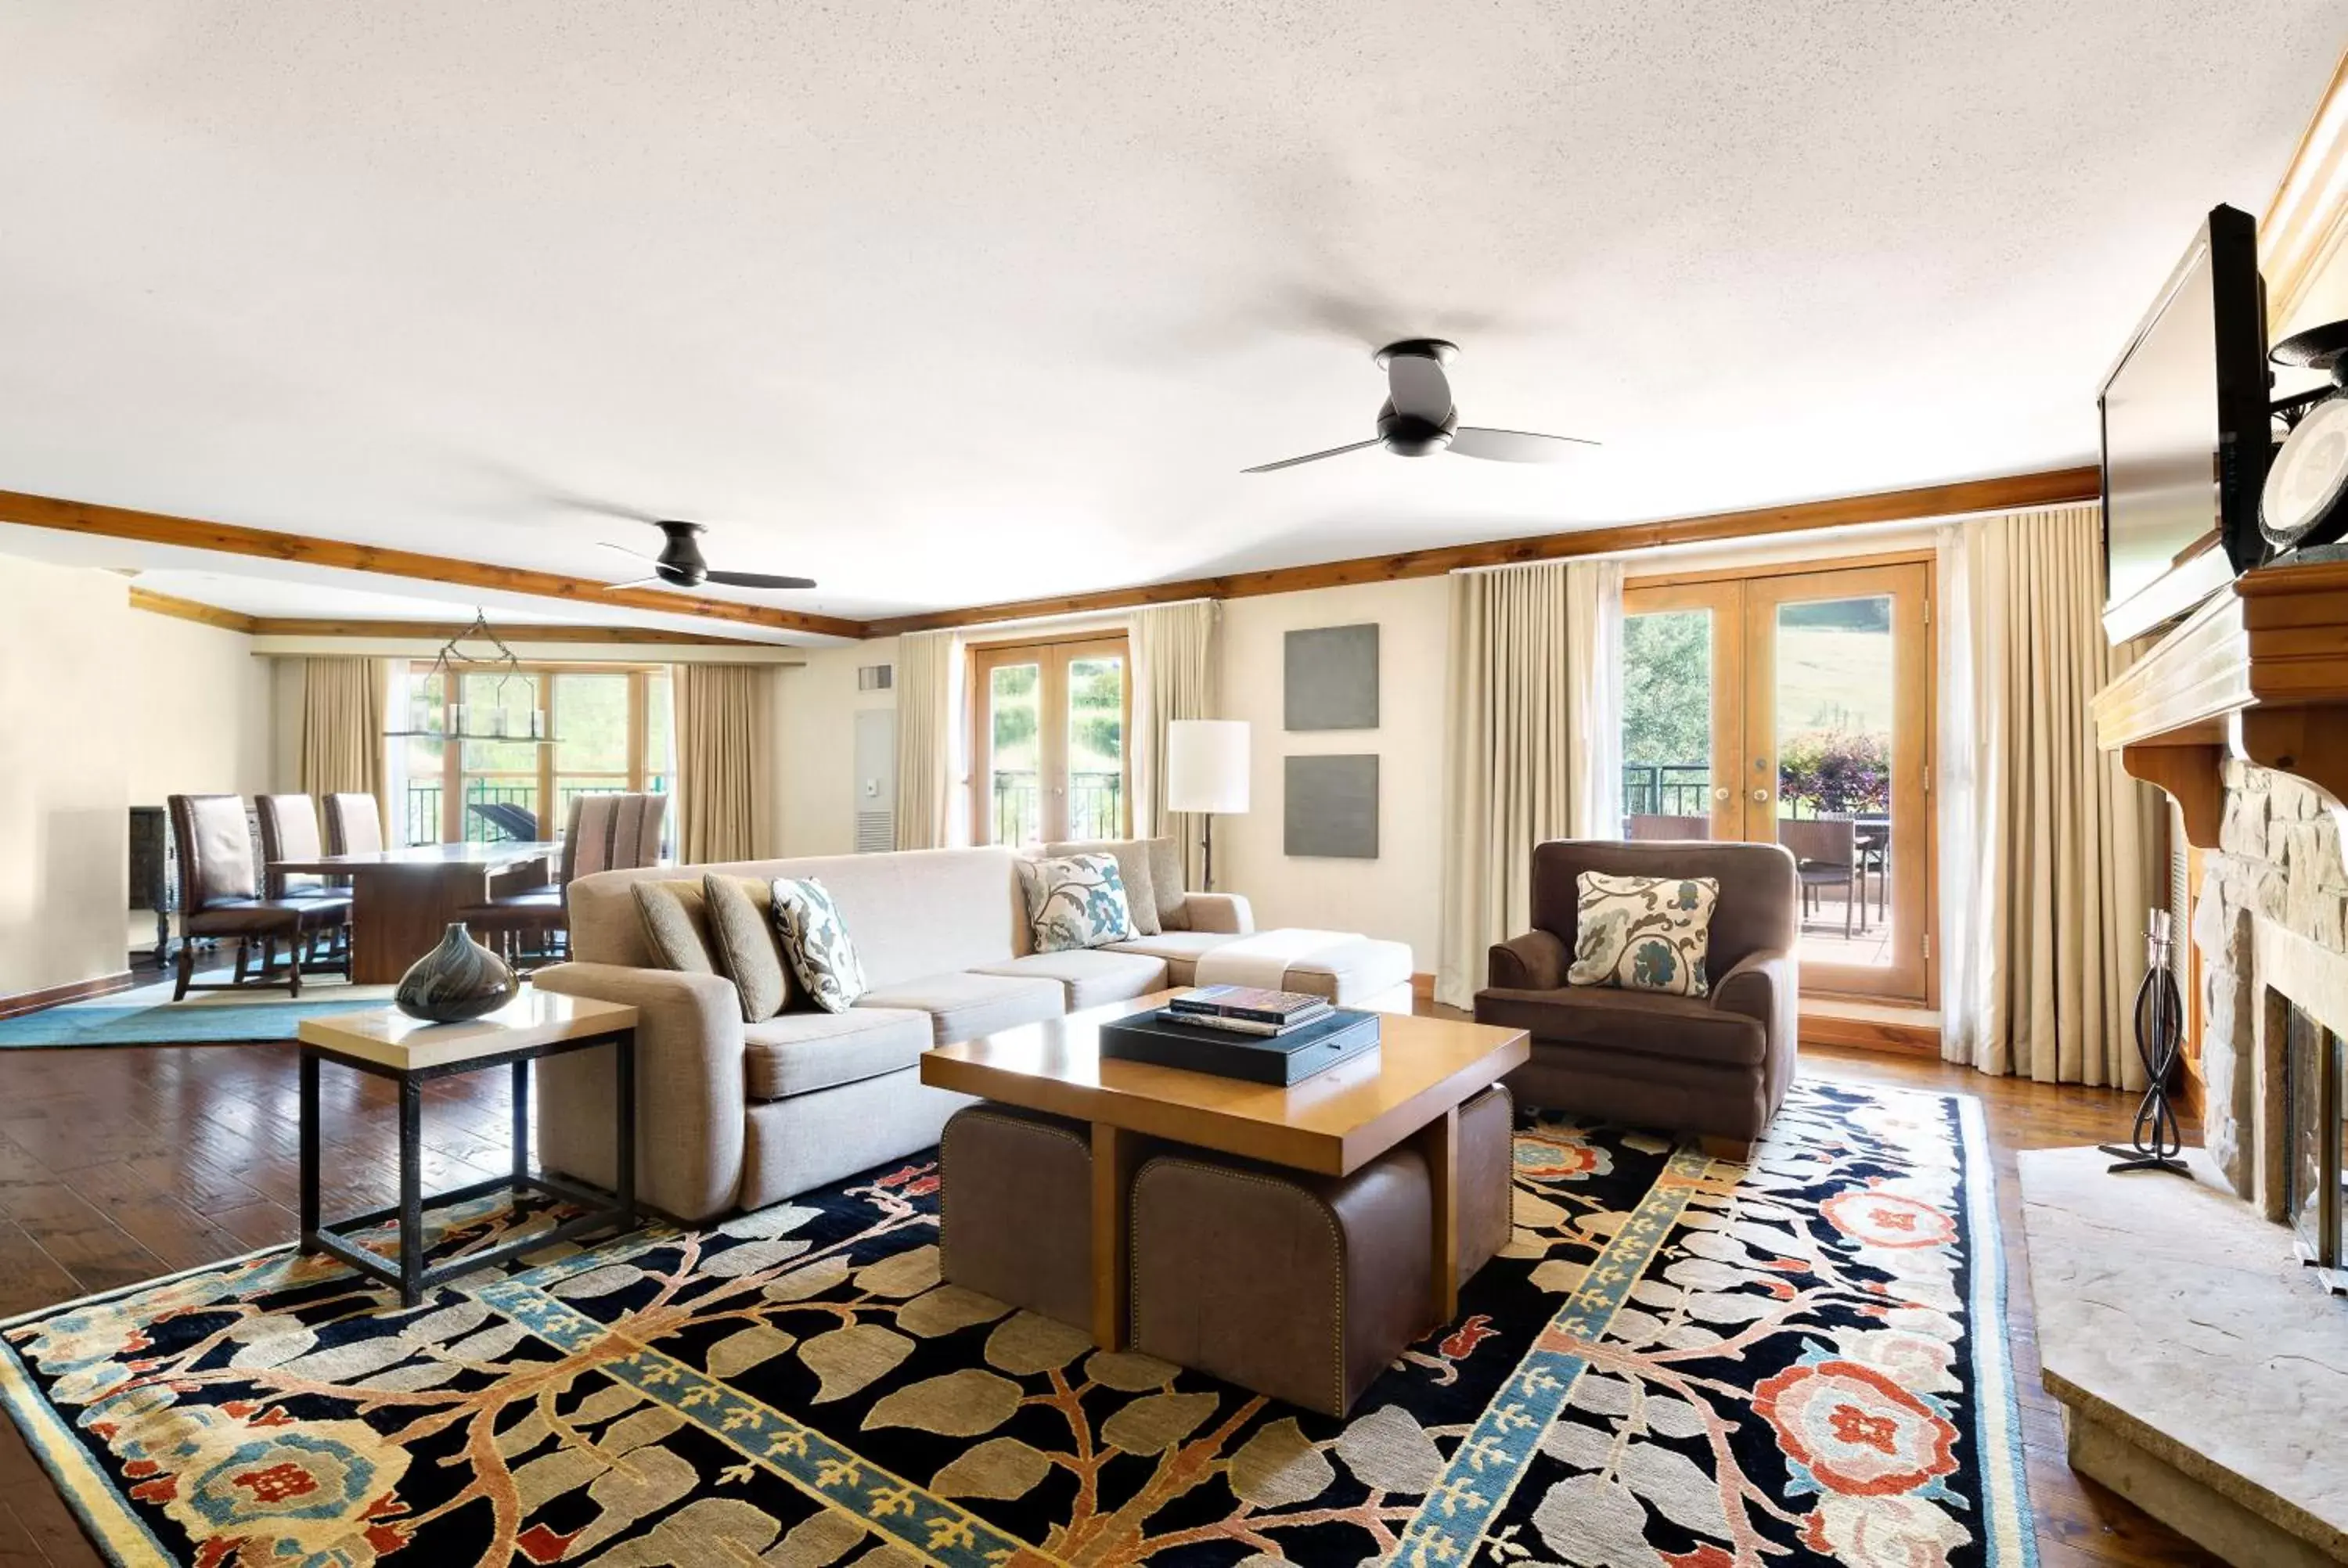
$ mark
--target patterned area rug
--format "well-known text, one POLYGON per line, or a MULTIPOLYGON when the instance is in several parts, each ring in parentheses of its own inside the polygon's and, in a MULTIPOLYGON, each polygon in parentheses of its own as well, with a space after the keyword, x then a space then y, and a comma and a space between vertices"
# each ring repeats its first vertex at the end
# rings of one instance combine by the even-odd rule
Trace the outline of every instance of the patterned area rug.
MULTIPOLYGON (((2003 1316, 1995 1205, 1973 1100, 1802 1082, 1752 1167, 1718 1163, 1654 1136, 1533 1119, 1519 1128, 1514 1243, 1466 1287, 1461 1321, 1408 1349, 1344 1421, 1307 1415, 1142 1356, 1095 1353, 1084 1333, 937 1281, 935 1167, 921 1160, 703 1232, 653 1231, 458 1282, 407 1312, 335 1266, 281 1250, 23 1317, 0 1331, 0 1396, 111 1557, 236 1568, 492 1562, 687 1564, 1261 1563, 1570 1563, 1612 1568, 2032 1563, 2034 1560, 2003 1316)), ((491 1200, 437 1214, 443 1256, 548 1222, 491 1200)))

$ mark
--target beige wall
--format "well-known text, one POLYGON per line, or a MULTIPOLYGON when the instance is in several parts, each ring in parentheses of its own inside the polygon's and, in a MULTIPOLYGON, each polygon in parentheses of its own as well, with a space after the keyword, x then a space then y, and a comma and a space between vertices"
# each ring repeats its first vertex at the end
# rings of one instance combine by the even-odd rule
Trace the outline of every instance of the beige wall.
POLYGON ((859 666, 895 661, 894 638, 807 651, 805 667, 778 672, 778 758, 774 772, 778 796, 775 812, 782 855, 788 856, 846 854, 854 850, 856 800, 853 750, 856 712, 865 709, 894 709, 893 692, 860 692, 855 689, 859 666))
POLYGON ((1222 606, 1223 716, 1251 723, 1251 811, 1215 821, 1216 884, 1250 897, 1260 927, 1302 927, 1355 931, 1409 944, 1416 971, 1432 971, 1436 961, 1440 885, 1447 579, 1440 577, 1231 600, 1222 606), (1368 623, 1380 626, 1380 725, 1375 731, 1284 732, 1284 641, 1288 630, 1368 623), (1368 753, 1379 755, 1379 856, 1375 861, 1289 857, 1283 845, 1283 766, 1288 756, 1368 753))
POLYGON ((170 680, 170 670, 134 670, 125 656, 130 612, 123 579, 99 571, 58 567, 0 559, 0 997, 15 996, 110 975, 125 968, 124 914, 127 901, 126 731, 144 702, 131 692, 135 680, 170 680))
POLYGON ((149 612, 131 611, 126 615, 115 658, 122 664, 121 706, 126 784, 130 804, 160 805, 173 793, 265 793, 273 786, 272 661, 253 656, 252 636, 149 612))

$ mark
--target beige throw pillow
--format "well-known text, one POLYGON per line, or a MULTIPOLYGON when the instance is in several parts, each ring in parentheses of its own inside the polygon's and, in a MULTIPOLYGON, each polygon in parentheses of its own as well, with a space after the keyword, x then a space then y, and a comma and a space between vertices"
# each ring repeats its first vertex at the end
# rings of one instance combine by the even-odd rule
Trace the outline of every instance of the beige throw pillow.
POLYGON ((694 882, 645 880, 633 882, 630 888, 655 967, 680 972, 708 974, 717 972, 709 948, 703 884, 694 882))
POLYGON ((1151 889, 1155 898, 1159 924, 1162 931, 1189 930, 1183 857, 1179 841, 1170 835, 1141 841, 1147 845, 1151 876, 1151 889))
POLYGON ((786 958, 773 919, 771 884, 715 875, 705 876, 703 886, 711 951, 718 971, 735 982, 745 1022, 761 1022, 786 1009, 791 999, 791 984, 786 958))

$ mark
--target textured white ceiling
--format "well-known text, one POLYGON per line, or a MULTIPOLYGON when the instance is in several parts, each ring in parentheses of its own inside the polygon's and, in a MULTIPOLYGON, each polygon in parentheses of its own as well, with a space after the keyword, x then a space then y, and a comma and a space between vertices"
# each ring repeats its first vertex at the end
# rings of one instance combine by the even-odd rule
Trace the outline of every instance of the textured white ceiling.
POLYGON ((712 563, 814 575, 823 589, 775 601, 848 615, 972 602, 2055 466, 2091 456, 2093 387, 2208 205, 2262 206, 2348 36, 2343 0, 2095 0, 2065 5, 1842 0, 1114 5, 1087 0, 852 5, 710 4, 172 5, 16 0, 0 13, 0 486, 582 574, 622 576, 593 540, 650 541, 651 530, 566 507, 566 496, 710 520, 712 563), (1382 392, 1367 350, 1422 332, 1461 341, 1454 379, 1467 421, 1593 436, 1606 447, 1552 469, 1367 455, 1246 479, 1243 466, 1365 436, 1382 392))

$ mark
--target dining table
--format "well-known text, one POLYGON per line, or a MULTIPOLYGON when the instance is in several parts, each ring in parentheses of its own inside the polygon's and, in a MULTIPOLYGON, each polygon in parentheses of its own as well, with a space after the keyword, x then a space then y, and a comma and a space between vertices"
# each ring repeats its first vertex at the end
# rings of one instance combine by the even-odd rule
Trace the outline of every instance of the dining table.
POLYGON ((317 875, 349 883, 352 901, 351 980, 356 984, 395 984, 416 960, 436 945, 465 909, 486 901, 491 876, 514 873, 535 862, 548 864, 559 852, 559 844, 537 840, 415 845, 377 851, 270 860, 266 868, 273 874, 317 875))

